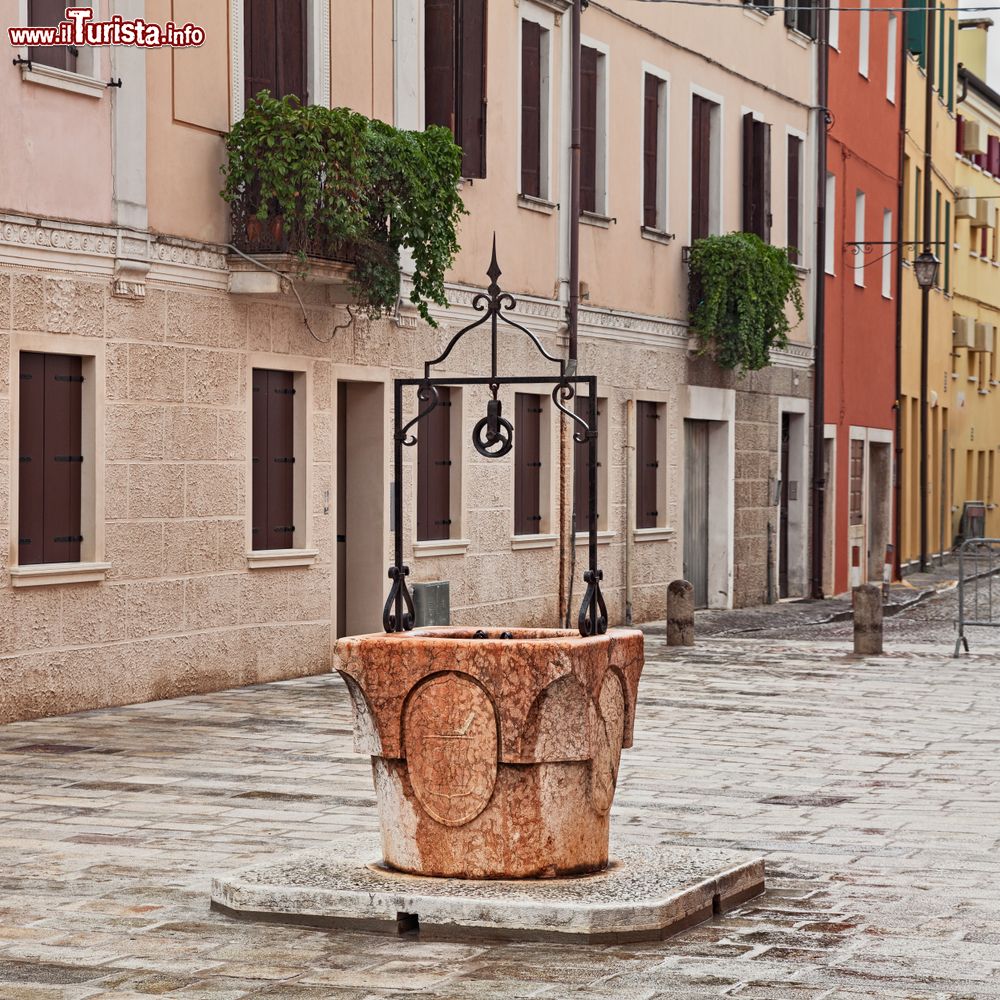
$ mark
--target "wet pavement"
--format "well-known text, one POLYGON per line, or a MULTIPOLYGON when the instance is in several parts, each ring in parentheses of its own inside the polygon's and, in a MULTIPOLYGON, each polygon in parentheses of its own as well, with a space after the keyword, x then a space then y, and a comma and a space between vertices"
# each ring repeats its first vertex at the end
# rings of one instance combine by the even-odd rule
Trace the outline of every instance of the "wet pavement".
POLYGON ((1000 998, 1000 636, 992 633, 965 658, 951 659, 951 645, 919 638, 941 626, 933 602, 925 603, 928 620, 887 643, 886 656, 854 659, 832 623, 807 639, 701 639, 693 650, 669 650, 651 634, 637 717, 635 748, 624 754, 612 826, 620 842, 701 845, 763 853, 767 858, 768 894, 666 943, 604 946, 459 943, 242 923, 208 909, 212 874, 323 843, 333 835, 375 831, 374 803, 368 764, 352 753, 347 692, 334 676, 0 727, 0 1000, 67 1000, 141 998, 335 1000, 421 996, 441 998, 781 998, 1000 998))

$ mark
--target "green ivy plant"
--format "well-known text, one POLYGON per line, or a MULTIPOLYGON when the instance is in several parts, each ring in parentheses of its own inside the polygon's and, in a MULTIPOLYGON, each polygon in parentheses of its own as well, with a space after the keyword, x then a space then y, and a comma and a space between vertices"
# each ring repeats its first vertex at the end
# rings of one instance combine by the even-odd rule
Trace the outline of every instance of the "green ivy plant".
POLYGON ((421 133, 400 130, 346 109, 304 105, 293 95, 277 100, 264 90, 247 104, 245 114, 226 137, 227 159, 222 169, 226 182, 221 196, 231 205, 235 232, 270 231, 272 242, 279 242, 302 259, 314 255, 353 262, 354 295, 372 317, 395 308, 400 292, 400 254, 410 250, 415 267, 411 299, 425 320, 435 326, 427 306, 430 301, 446 307, 444 277, 459 249, 456 229, 465 210, 459 192, 462 155, 449 130, 434 125, 421 133))
POLYGON ((771 348, 786 348, 791 325, 788 315, 789 306, 800 323, 805 313, 798 275, 785 249, 767 244, 754 234, 737 232, 698 240, 692 244, 690 258, 690 326, 700 342, 700 353, 712 353, 719 366, 742 374, 769 366, 771 348))

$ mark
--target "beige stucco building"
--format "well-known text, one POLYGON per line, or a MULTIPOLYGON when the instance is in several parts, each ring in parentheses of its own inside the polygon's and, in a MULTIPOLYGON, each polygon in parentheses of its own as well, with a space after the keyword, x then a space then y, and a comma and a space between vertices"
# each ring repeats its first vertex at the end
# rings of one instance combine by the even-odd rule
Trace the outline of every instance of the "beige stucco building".
MULTIPOLYGON (((0 721, 162 697, 324 671, 336 636, 379 629, 390 549, 392 378, 413 376, 474 313, 495 232, 504 287, 518 296, 519 316, 553 352, 564 352, 569 264, 569 17, 565 0, 490 0, 486 7, 482 170, 464 183, 461 245, 435 331, 406 306, 374 322, 348 310, 342 271, 318 266, 299 286, 310 324, 293 296, 231 252, 227 207, 219 196, 225 134, 249 96, 244 0, 100 0, 96 14, 198 23, 207 37, 199 49, 87 49, 67 68, 27 62, 0 75, 7 141, 0 168, 0 721), (34 473, 25 445, 38 354, 72 358, 79 428, 77 536, 68 559, 24 558, 25 525, 47 523, 25 496, 34 473), (255 549, 251 514, 254 461, 253 394, 259 372, 284 372, 294 388, 289 546, 255 549), (524 23, 540 57, 537 180, 525 194, 524 23)), ((703 578, 702 603, 719 608, 776 598, 782 545, 788 595, 805 593, 815 190, 814 42, 767 9, 680 8, 610 0, 591 3, 583 18, 583 43, 591 52, 591 206, 581 222, 580 372, 597 374, 601 399, 599 509, 601 562, 612 621, 662 618, 666 584, 684 573, 703 578), (771 242, 798 246, 808 316, 770 368, 739 380, 689 349, 684 252, 697 225, 717 234, 743 228, 743 144, 749 120, 771 126, 766 176, 771 242), (656 404, 657 508, 644 528, 634 518, 635 413, 638 402, 656 404), (644 185, 644 95, 656 92, 655 185, 644 185), (779 528, 780 479, 795 483, 779 528), (799 174, 791 185, 787 166, 794 141, 799 174), (694 122, 700 122, 699 156, 692 156, 694 122)), ((404 533, 413 582, 448 581, 454 623, 554 624, 560 620, 560 534, 567 522, 572 488, 558 476, 559 428, 549 401, 541 400, 541 479, 537 532, 515 534, 511 460, 486 462, 468 438, 486 395, 454 389, 448 537, 417 541, 414 454, 408 456, 404 533)), ((302 4, 302 78, 309 100, 346 106, 405 128, 423 128, 428 103, 424 0, 308 0, 302 4)), ((27 0, 0 0, 4 26, 27 23, 27 0)), ((541 374, 536 357, 513 342, 502 362, 541 374)), ((483 358, 467 351, 449 362, 451 375, 478 373, 483 358)), ((580 547, 573 601, 582 596, 580 547)))

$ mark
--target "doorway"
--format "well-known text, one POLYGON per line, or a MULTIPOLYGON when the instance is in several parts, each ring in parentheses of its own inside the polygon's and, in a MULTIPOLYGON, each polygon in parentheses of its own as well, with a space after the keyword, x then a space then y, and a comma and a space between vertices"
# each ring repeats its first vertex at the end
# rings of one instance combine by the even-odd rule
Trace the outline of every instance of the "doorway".
POLYGON ((385 542, 384 388, 382 382, 337 381, 336 479, 336 637, 380 631, 386 561, 385 542))
POLYGON ((702 420, 685 420, 685 492, 684 515, 684 578, 692 584, 696 609, 708 607, 709 515, 709 422, 702 420))
POLYGON ((790 436, 790 413, 781 413, 780 463, 779 532, 779 598, 789 598, 789 525, 790 479, 789 462, 790 436))
POLYGON ((876 582, 882 579, 887 547, 890 542, 892 483, 892 466, 891 443, 869 443, 868 509, 867 582, 876 582))

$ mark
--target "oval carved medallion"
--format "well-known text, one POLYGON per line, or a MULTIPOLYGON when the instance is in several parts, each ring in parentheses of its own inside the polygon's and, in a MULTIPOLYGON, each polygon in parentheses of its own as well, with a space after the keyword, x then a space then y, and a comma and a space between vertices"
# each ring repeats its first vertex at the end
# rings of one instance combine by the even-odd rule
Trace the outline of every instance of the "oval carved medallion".
POLYGON ((404 742, 409 775, 414 792, 423 809, 436 821, 446 826, 461 826, 475 819, 487 805, 492 795, 497 776, 497 730, 494 706, 484 691, 475 683, 458 674, 451 673, 436 677, 423 684, 410 698, 404 715, 404 742))

